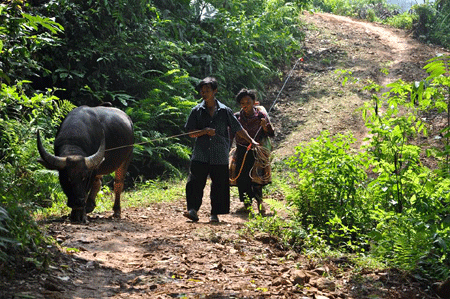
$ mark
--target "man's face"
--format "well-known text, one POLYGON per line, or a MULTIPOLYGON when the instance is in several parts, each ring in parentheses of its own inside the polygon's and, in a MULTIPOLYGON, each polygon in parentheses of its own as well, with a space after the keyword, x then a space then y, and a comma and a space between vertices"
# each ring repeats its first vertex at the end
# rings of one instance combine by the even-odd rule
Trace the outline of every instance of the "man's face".
POLYGON ((212 100, 215 98, 215 94, 217 93, 217 90, 213 90, 209 84, 205 84, 207 85, 203 85, 200 90, 200 94, 201 96, 205 101, 212 100))

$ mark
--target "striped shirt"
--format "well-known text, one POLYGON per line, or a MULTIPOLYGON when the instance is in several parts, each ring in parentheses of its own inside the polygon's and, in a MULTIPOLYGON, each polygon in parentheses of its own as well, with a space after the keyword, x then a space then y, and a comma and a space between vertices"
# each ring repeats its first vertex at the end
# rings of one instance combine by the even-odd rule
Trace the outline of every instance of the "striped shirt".
POLYGON ((204 135, 196 138, 192 155, 191 160, 201 162, 208 163, 212 165, 228 165, 229 153, 231 142, 229 132, 234 135, 237 132, 243 129, 241 125, 234 115, 231 109, 217 100, 216 99, 217 109, 211 117, 204 102, 204 100, 192 109, 185 125, 186 131, 200 130, 209 127, 215 129, 215 136, 204 135))

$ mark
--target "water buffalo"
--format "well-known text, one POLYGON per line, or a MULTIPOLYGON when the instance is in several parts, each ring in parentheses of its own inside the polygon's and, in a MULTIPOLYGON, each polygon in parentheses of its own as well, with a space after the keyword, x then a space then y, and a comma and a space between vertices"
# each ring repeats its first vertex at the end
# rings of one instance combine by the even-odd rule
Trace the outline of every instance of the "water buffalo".
POLYGON ((86 213, 92 212, 95 207, 95 198, 101 187, 102 176, 116 171, 114 185, 115 199, 113 209, 115 218, 120 218, 121 213, 120 202, 120 196, 123 189, 125 175, 132 157, 133 143, 134 138, 132 121, 124 112, 116 108, 100 106, 96 107, 81 106, 71 111, 62 122, 54 141, 54 155, 47 152, 43 146, 38 130, 37 139, 37 145, 41 157, 38 161, 49 169, 58 170, 60 183, 64 192, 68 198, 68 205, 72 210, 70 217, 71 221, 78 222, 86 222, 86 213))

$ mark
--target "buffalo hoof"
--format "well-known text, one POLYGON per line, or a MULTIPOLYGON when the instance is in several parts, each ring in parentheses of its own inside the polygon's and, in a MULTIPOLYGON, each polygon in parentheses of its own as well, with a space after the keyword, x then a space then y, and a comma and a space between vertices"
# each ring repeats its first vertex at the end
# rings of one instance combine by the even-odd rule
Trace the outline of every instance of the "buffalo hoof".
POLYGON ((87 223, 86 211, 85 208, 76 208, 78 209, 73 208, 70 217, 70 221, 76 223, 87 223))
POLYGON ((90 213, 94 210, 95 206, 95 204, 93 205, 87 205, 85 209, 86 211, 86 213, 90 213))
POLYGON ((112 217, 116 219, 120 219, 121 217, 121 212, 120 211, 116 211, 114 212, 112 217))

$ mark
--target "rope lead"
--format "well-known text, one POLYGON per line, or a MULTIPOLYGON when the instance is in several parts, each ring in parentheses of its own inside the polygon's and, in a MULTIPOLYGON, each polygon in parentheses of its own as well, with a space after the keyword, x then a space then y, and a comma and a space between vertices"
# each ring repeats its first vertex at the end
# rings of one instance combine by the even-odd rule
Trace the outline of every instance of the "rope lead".
MULTIPOLYGON (((179 134, 166 137, 162 137, 154 139, 149 141, 127 145, 122 146, 104 150, 106 151, 110 151, 128 147, 138 145, 146 144, 154 142, 160 140, 174 138, 188 135, 192 133, 197 133, 202 131, 203 130, 198 130, 196 131, 179 134)), ((291 76, 299 61, 303 61, 303 59, 301 56, 296 62, 290 72, 284 83, 277 96, 272 105, 267 113, 271 113, 270 112, 274 106, 278 99, 287 82, 291 76)), ((250 145, 247 149, 247 151, 249 151, 251 147, 250 145)), ((259 129, 255 136, 259 133, 260 127, 259 129)))
MULTIPOLYGON (((250 171, 249 175, 253 182, 260 184, 266 184, 270 180, 271 176, 271 171, 266 172, 262 170, 266 169, 270 164, 270 151, 262 146, 257 146, 253 149, 256 151, 255 158, 255 162, 250 171), (258 173, 258 169, 261 170, 258 173)), ((296 62, 290 71, 283 85, 274 101, 271 106, 267 114, 269 114, 272 109, 279 98, 282 92, 285 87, 287 82, 290 78, 292 76, 293 72, 300 61, 304 61, 303 57, 300 57, 296 62)), ((246 152, 243 159, 239 172, 235 178, 230 178, 230 182, 235 185, 237 180, 241 174, 248 152, 251 148, 251 143, 247 148, 246 152)), ((256 133, 255 137, 257 136, 261 129, 261 126, 256 133)), ((236 159, 233 156, 232 159, 236 159)))
POLYGON ((194 133, 198 133, 202 131, 203 130, 196 130, 198 131, 193 131, 191 132, 174 135, 166 137, 162 137, 154 139, 149 141, 127 145, 117 147, 104 150, 107 151, 115 150, 119 149, 133 146, 138 145, 146 144, 154 142, 160 140, 174 138, 188 135, 194 133))

